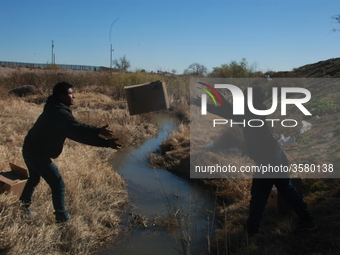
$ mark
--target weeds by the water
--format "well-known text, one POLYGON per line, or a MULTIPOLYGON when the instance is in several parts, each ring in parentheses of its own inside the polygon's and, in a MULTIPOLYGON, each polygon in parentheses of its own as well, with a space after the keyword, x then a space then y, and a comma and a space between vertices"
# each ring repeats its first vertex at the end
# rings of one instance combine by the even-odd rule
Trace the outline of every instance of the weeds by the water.
MULTIPOLYGON (((68 81, 76 86, 78 104, 73 111, 79 120, 94 125, 110 124, 123 145, 137 143, 153 135, 158 128, 148 123, 148 114, 141 117, 130 117, 126 110, 123 87, 161 79, 166 80, 172 110, 181 120, 183 127, 161 146, 161 154, 156 156, 153 161, 157 166, 189 174, 190 132, 188 127, 189 119, 189 83, 186 77, 176 76, 167 78, 159 75, 142 73, 115 73, 71 72, 56 69, 19 71, 0 77, 1 106, 0 127, 3 134, 0 138, 0 163, 1 171, 6 171, 9 162, 24 166, 21 154, 21 148, 24 136, 42 110, 42 104, 54 85, 60 81, 68 81), (19 99, 10 97, 6 94, 10 89, 26 84, 36 85, 43 94, 37 97, 19 99)), ((72 217, 72 223, 58 228, 54 223, 49 187, 42 181, 37 191, 32 209, 40 214, 37 218, 27 219, 20 214, 16 198, 6 194, 0 195, 0 254, 86 254, 114 236, 120 231, 118 226, 121 209, 127 198, 123 180, 105 162, 115 154, 111 150, 94 148, 67 141, 64 152, 57 162, 67 185, 67 205, 72 217)), ((218 241, 213 242, 210 235, 207 236, 207 247, 216 247, 217 254, 326 254, 337 254, 340 246, 338 239, 339 231, 340 188, 339 179, 304 179, 305 199, 314 213, 319 230, 313 233, 297 233, 292 230, 297 217, 290 213, 283 217, 267 209, 263 222, 263 233, 253 238, 244 236, 243 225, 247 215, 249 198, 250 180, 229 180, 221 179, 204 181, 215 190, 219 201, 224 201, 220 207, 216 207, 219 213, 222 227, 216 234, 218 241)), ((290 159, 299 162, 334 163, 338 171, 339 157, 339 112, 332 105, 325 110, 321 103, 314 106, 322 116, 310 119, 314 129, 304 134, 297 134, 297 142, 285 148, 290 159)), ((190 244, 195 237, 187 230, 191 218, 170 203, 169 216, 165 219, 154 220, 182 230, 177 235, 182 245, 181 253, 186 254, 190 251, 190 244)), ((338 86, 333 86, 331 92, 321 87, 310 88, 314 98, 320 100, 329 99, 339 104, 338 86)), ((252 163, 248 158, 229 154, 224 160, 238 164, 252 163)), ((213 136, 195 137, 205 144, 211 142, 216 143, 219 138, 213 136)), ((234 134, 224 134, 230 137, 234 134)))
MULTIPOLYGON (((42 180, 35 193, 31 211, 37 212, 37 217, 28 218, 23 216, 19 207, 18 198, 9 194, 0 194, 0 253, 9 254, 88 254, 101 244, 110 240, 120 232, 119 223, 123 206, 127 201, 127 196, 124 180, 112 168, 107 162, 115 156, 115 151, 105 148, 98 148, 80 144, 70 140, 66 140, 63 152, 59 158, 55 160, 66 184, 66 205, 71 217, 71 223, 66 225, 55 225, 50 191, 48 185, 42 180)), ((115 100, 110 96, 96 92, 88 87, 77 88, 76 93, 76 105, 72 108, 74 114, 79 121, 96 126, 110 125, 119 141, 124 147, 142 141, 155 135, 158 129, 156 125, 149 123, 149 115, 137 116, 129 116, 125 104, 120 101, 115 100)), ((9 171, 9 162, 25 167, 21 153, 22 144, 25 136, 43 109, 44 100, 37 104, 34 99, 42 95, 18 98, 3 93, 0 102, 0 126, 2 133, 0 140, 0 171, 4 172, 9 171)), ((66 80, 72 83, 73 76, 53 69, 51 74, 44 70, 44 75, 16 73, 11 76, 1 77, 1 83, 6 82, 6 86, 0 86, 3 92, 15 86, 32 83, 38 86, 47 96, 52 86, 59 81, 66 80)))
POLYGON ((178 206, 178 200, 182 196, 179 191, 172 193, 167 192, 164 187, 162 182, 159 178, 156 169, 155 173, 162 189, 166 205, 167 211, 166 216, 158 218, 155 222, 156 226, 161 226, 167 229, 171 235, 173 235, 180 248, 176 248, 178 254, 190 255, 191 254, 213 254, 214 247, 210 244, 214 239, 216 227, 215 217, 216 203, 213 209, 204 207, 196 200, 200 197, 195 198, 195 194, 190 194, 190 198, 185 198, 187 202, 185 206, 178 206), (206 225, 201 224, 204 222, 206 225), (203 221, 204 216, 206 217, 203 221))
MULTIPOLYGON (((340 205, 340 179, 303 179, 304 197, 315 216, 315 221, 320 229, 311 233, 294 231, 298 220, 296 215, 291 212, 281 216, 267 207, 262 223, 262 233, 250 238, 245 234, 243 226, 247 217, 250 195, 251 179, 208 179, 203 182, 213 188, 221 203, 219 209, 219 218, 221 222, 221 228, 217 232, 217 248, 218 254, 252 254, 256 255, 271 254, 283 255, 288 254, 337 254, 340 247, 340 243, 334 239, 338 232, 340 219, 338 212, 340 205)), ((297 142, 283 148, 292 163, 315 164, 333 164, 335 171, 339 171, 340 156, 339 151, 339 111, 333 107, 320 111, 323 115, 307 119, 312 125, 312 129, 304 133, 300 133, 300 126, 289 130, 277 127, 273 132, 278 140, 281 134, 297 137, 297 142)), ((200 136, 191 136, 190 142, 196 141, 203 146, 197 155, 205 155, 204 159, 214 163, 218 162, 222 165, 232 164, 238 166, 255 164, 246 156, 238 155, 224 151, 220 153, 213 152, 214 145, 228 141, 223 148, 227 149, 236 145, 242 146, 242 134, 235 130, 229 130, 224 127, 224 131, 220 133, 222 137, 213 132, 200 136)), ((189 127, 180 131, 162 143, 160 155, 152 156, 154 164, 158 167, 167 169, 176 173, 180 172, 188 175, 189 167, 185 167, 190 161, 188 146, 184 138, 189 136, 189 127)), ((318 86, 309 89, 317 100, 324 98, 339 102, 338 87, 334 86, 330 89, 318 86)), ((292 119, 303 120, 293 112, 292 119)), ((321 108, 320 104, 315 106, 321 108)), ((200 121, 204 121, 203 117, 200 121)))

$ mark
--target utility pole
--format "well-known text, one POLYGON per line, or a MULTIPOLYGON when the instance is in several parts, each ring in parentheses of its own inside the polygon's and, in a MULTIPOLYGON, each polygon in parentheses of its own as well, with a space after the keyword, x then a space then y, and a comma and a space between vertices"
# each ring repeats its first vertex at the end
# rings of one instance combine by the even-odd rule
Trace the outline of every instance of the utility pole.
MULTIPOLYGON (((112 53, 114 50, 112 48, 112 42, 110 45, 110 70, 112 67, 112 53)), ((111 33, 112 27, 114 24, 118 19, 117 17, 117 19, 113 21, 110 27, 109 38, 110 43, 111 41, 111 33)))
POLYGON ((114 50, 112 48, 112 44, 110 44, 110 69, 112 69, 112 53, 114 50))
POLYGON ((52 39, 52 54, 51 63, 53 66, 54 62, 54 51, 53 53, 54 47, 54 42, 52 39))

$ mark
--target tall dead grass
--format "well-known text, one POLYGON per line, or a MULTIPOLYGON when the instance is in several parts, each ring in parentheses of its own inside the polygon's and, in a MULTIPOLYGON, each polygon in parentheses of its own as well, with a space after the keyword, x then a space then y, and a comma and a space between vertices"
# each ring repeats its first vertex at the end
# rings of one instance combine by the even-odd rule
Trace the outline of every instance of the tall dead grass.
POLYGON ((161 144, 157 154, 151 154, 149 158, 152 165, 158 168, 166 169, 171 171, 179 175, 184 176, 188 178, 190 177, 190 140, 189 129, 188 125, 181 124, 179 127, 179 131, 175 133, 161 144))
POLYGON ((117 100, 124 98, 125 96, 123 88, 124 86, 140 84, 165 79, 163 75, 144 73, 146 72, 136 72, 130 73, 105 71, 107 72, 76 71, 57 69, 17 69, 5 75, 0 76, 0 86, 8 90, 25 85, 34 85, 45 95, 49 95, 53 87, 56 83, 64 81, 74 85, 78 91, 90 91, 108 95, 117 100))
MULTIPOLYGON (((108 148, 98 148, 80 144, 70 140, 66 140, 63 152, 59 158, 55 160, 66 184, 66 205, 71 217, 71 224, 56 225, 54 217, 50 190, 47 184, 42 180, 35 193, 31 210, 37 213, 36 217, 28 218, 23 216, 20 210, 18 198, 9 194, 0 194, 0 253, 13 254, 88 254, 101 244, 111 239, 119 233, 120 229, 119 225, 122 209, 128 198, 124 181, 121 177, 107 162, 115 156, 115 152, 108 148)), ((137 116, 129 116, 125 105, 114 100, 106 95, 92 92, 76 94, 76 104, 72 111, 78 120, 88 124, 99 126, 109 124, 124 147, 139 142, 154 135, 159 128, 149 122, 149 115, 137 116)), ((18 98, 3 96, 0 101, 0 128, 2 132, 0 139, 0 171, 4 172, 9 171, 9 162, 25 167, 21 152, 24 137, 42 111, 43 104, 38 105, 18 98)))
MULTIPOLYGON (((38 215, 32 218, 27 218, 22 215, 19 206, 18 198, 9 194, 0 194, 0 254, 88 254, 103 243, 117 235, 120 230, 119 226, 122 207, 127 201, 128 197, 126 192, 124 180, 115 172, 107 162, 115 157, 115 152, 107 148, 98 148, 80 144, 70 140, 66 140, 63 152, 59 158, 55 160, 66 183, 66 202, 71 218, 71 224, 57 226, 54 222, 53 210, 50 191, 48 185, 42 180, 35 193, 32 208, 38 215)), ((188 106, 184 99, 189 97, 189 90, 185 78, 175 77, 166 78, 160 75, 143 73, 83 72, 54 69, 48 70, 40 69, 24 70, 19 69, 0 76, 0 127, 2 131, 0 138, 0 171, 9 171, 9 162, 25 167, 21 152, 24 137, 42 111, 45 100, 56 83, 63 81, 73 84, 76 94, 76 104, 72 107, 75 117, 80 121, 91 125, 102 126, 108 124, 115 133, 119 143, 125 146, 138 143, 157 134, 158 127, 150 122, 151 114, 132 116, 128 114, 123 86, 138 84, 165 79, 172 108, 177 114, 187 118, 188 106), (23 85, 35 85, 42 94, 19 99, 9 95, 7 91, 23 85)))
MULTIPOLYGON (((340 218, 338 212, 340 208, 339 191, 340 179, 303 179, 304 198, 314 215, 318 230, 313 232, 300 232, 295 230, 299 218, 291 211, 282 215, 271 208, 266 208, 261 227, 262 233, 251 238, 246 235, 243 227, 248 215, 250 195, 251 179, 230 179, 205 179, 204 183, 213 188, 220 203, 217 205, 221 227, 216 233, 216 240, 212 244, 216 249, 218 254, 252 254, 256 255, 271 254, 308 254, 312 255, 323 254, 339 254, 340 245, 337 239, 338 235, 340 218)), ((186 155, 187 143, 181 143, 190 131, 191 133, 190 143, 200 144, 202 148, 195 151, 197 158, 204 154, 204 159, 214 163, 219 162, 220 165, 233 165, 238 166, 255 164, 248 157, 232 154, 221 150, 233 147, 244 148, 243 136, 236 130, 230 130, 226 128, 221 132, 217 132, 220 136, 209 133, 203 135, 195 134, 188 128, 182 128, 161 145, 161 155, 153 156, 156 165, 171 170, 172 166, 181 166, 180 171, 189 173, 188 162, 193 155, 186 155), (220 149, 222 153, 216 153, 214 145, 220 149), (183 159, 187 162, 178 162, 183 159), (179 155, 174 157, 169 155, 179 155)), ((272 130, 278 140, 281 134, 297 137, 297 142, 284 148, 291 163, 307 163, 321 164, 331 162, 336 172, 339 167, 339 112, 320 117, 309 119, 313 128, 304 134, 300 134, 301 125, 289 130, 277 127, 272 130)), ((194 123, 196 131, 200 131, 200 126, 205 118, 200 118, 201 123, 194 123)), ((302 120, 293 112, 292 119, 302 120)), ((191 118, 191 123, 196 120, 191 118)), ((325 88, 318 88, 325 91, 325 88)))

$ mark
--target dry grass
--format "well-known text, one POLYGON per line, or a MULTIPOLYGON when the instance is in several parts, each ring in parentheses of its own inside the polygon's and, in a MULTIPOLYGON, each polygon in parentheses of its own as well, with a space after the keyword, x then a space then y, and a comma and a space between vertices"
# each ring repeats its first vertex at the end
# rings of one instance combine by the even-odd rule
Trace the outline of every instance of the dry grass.
MULTIPOLYGON (((119 222, 120 206, 127 200, 123 180, 106 164, 107 159, 115 155, 111 150, 94 148, 68 141, 65 146, 65 151, 57 161, 67 186, 67 205, 72 217, 72 224, 58 228, 54 223, 48 186, 42 182, 37 191, 33 209, 39 213, 39 217, 32 219, 23 218, 18 209, 16 198, 6 195, 0 195, 0 253, 15 254, 31 253, 38 254, 85 254, 119 232, 119 222)), ((165 79, 173 112, 181 119, 182 125, 177 133, 164 142, 158 155, 150 156, 155 165, 187 175, 189 172, 190 149, 189 124, 189 78, 177 76, 166 78, 161 76, 138 73, 126 74, 85 72, 75 73, 58 70, 45 70, 24 72, 20 70, 0 78, 0 93, 6 93, 9 89, 27 84, 35 85, 42 91, 44 96, 48 95, 51 88, 57 81, 66 81, 76 85, 77 90, 83 92, 77 95, 78 104, 74 109, 74 114, 83 122, 99 126, 108 123, 114 129, 123 145, 136 143, 153 135, 157 128, 148 123, 149 114, 141 117, 128 116, 124 99, 123 86, 165 79)), ((297 217, 292 213, 282 216, 270 210, 266 210, 262 225, 263 233, 249 240, 243 230, 243 224, 247 217, 251 183, 250 179, 211 179, 203 181, 215 190, 220 202, 218 207, 221 226, 215 242, 211 242, 219 254, 311 254, 315 255, 328 254, 339 254, 340 244, 337 238, 339 234, 339 200, 333 197, 340 197, 340 179, 307 179, 303 181, 305 199, 315 215, 319 231, 312 233, 297 233, 292 230, 297 217)), ((0 169, 7 169, 9 161, 22 166, 21 146, 25 134, 41 111, 42 106, 17 100, 3 98, 0 104, 0 126, 4 135, 0 137, 0 169)), ((313 129, 307 133, 297 136, 299 142, 286 148, 290 160, 313 162, 332 162, 338 167, 339 161, 339 114, 325 115, 320 120, 312 119, 313 129)), ((253 164, 249 158, 235 155, 215 155, 219 161, 236 164, 253 164)), ((193 138, 203 145, 210 142, 216 144, 223 139, 215 135, 193 138)), ((235 144, 241 144, 242 140, 236 130, 235 133, 223 131, 223 136, 235 144)), ((339 94, 332 93, 332 99, 339 102, 339 94)), ((320 87, 321 92, 313 93, 313 97, 327 91, 320 87)))
POLYGON ((190 177, 190 165, 189 167, 190 159, 190 142, 189 129, 187 125, 180 124, 179 131, 175 133, 165 141, 160 146, 158 154, 151 154, 150 159, 151 163, 156 167, 170 170, 178 175, 182 175, 186 177, 190 177))
MULTIPOLYGON (((66 202, 71 218, 71 224, 59 226, 55 225, 50 191, 48 185, 42 180, 35 193, 32 210, 38 213, 38 217, 30 218, 24 218, 19 209, 18 199, 10 194, 0 194, 0 254, 88 254, 103 243, 111 239, 119 233, 119 226, 122 207, 127 201, 128 197, 126 192, 124 180, 117 174, 107 162, 115 157, 115 152, 107 148, 97 148, 79 144, 70 140, 66 140, 63 152, 59 158, 55 160, 66 183, 66 202)), ((42 111, 44 102, 55 84, 62 81, 69 82, 75 86, 76 98, 76 104, 72 107, 75 117, 80 121, 91 125, 102 126, 108 124, 119 139, 119 143, 125 146, 136 144, 155 135, 159 128, 150 122, 151 114, 130 116, 127 110, 123 86, 145 83, 166 78, 160 75, 140 73, 80 72, 54 69, 50 70, 36 69, 29 70, 17 69, 0 76, 0 127, 2 131, 0 138, 0 171, 9 171, 9 161, 25 168, 21 152, 24 137, 42 111), (40 95, 27 97, 19 99, 6 94, 11 89, 27 84, 36 86, 40 91, 40 95)), ((169 77, 166 81, 171 105, 182 105, 183 98, 189 96, 189 91, 185 84, 185 79, 169 77)), ((172 107, 178 115, 186 115, 182 111, 172 107)))
MULTIPOLYGON (((22 215, 19 206, 18 198, 8 194, 0 194, 0 253, 13 254, 88 254, 101 244, 110 240, 119 233, 120 229, 119 225, 122 207, 127 201, 127 194, 124 181, 121 177, 107 162, 115 156, 115 152, 108 148, 98 148, 80 144, 70 140, 66 140, 63 152, 59 158, 55 160, 66 183, 66 204, 71 217, 71 223, 67 225, 55 225, 50 190, 47 184, 42 180, 35 193, 31 211, 38 213, 37 217, 27 218, 22 215)), ((87 92, 86 94, 80 93, 76 94, 76 105, 73 109, 74 114, 78 120, 92 125, 101 126, 107 124, 115 131, 120 143, 124 146, 139 142, 154 135, 159 128, 148 123, 149 115, 139 116, 129 116, 125 105, 105 95, 93 92, 87 92)), ((2 96, 0 103, 0 126, 2 133, 0 140, 0 171, 9 171, 9 162, 25 167, 21 154, 21 150, 24 138, 28 131, 42 111, 43 104, 27 103, 28 98, 22 99, 2 96)))
POLYGON ((25 85, 34 85, 46 96, 50 94, 51 90, 56 83, 64 81, 73 84, 78 91, 85 92, 96 92, 107 95, 116 100, 121 100, 125 98, 124 86, 140 84, 146 83, 159 80, 165 80, 167 85, 170 99, 171 102, 177 103, 183 101, 183 97, 189 98, 189 90, 186 86, 188 78, 182 77, 164 77, 163 75, 140 72, 129 73, 109 72, 76 71, 57 69, 28 69, 15 69, 0 76, 0 88, 4 91, 8 91, 14 88, 25 85))
MULTIPOLYGON (((307 254, 311 255, 332 254, 339 254, 340 244, 338 239, 340 226, 340 218, 339 214, 340 204, 340 179, 303 179, 304 198, 314 214, 318 230, 314 232, 294 232, 298 220, 297 216, 292 212, 282 215, 277 214, 273 209, 267 207, 262 223, 262 233, 252 238, 246 236, 243 226, 248 216, 248 212, 250 196, 251 179, 207 179, 203 182, 213 188, 219 200, 218 210, 221 227, 216 233, 216 238, 212 245, 219 254, 250 254, 254 255, 273 254, 283 255, 290 254, 307 254)), ((303 134, 298 133, 300 126, 284 134, 296 136, 297 142, 284 148, 291 162, 315 164, 333 163, 335 171, 339 172, 339 163, 340 149, 339 145, 340 129, 339 113, 324 114, 319 118, 308 119, 312 124, 312 129, 303 134)), ((201 149, 195 150, 198 156, 203 154, 205 160, 226 165, 230 163, 237 166, 255 164, 248 157, 214 151, 214 146, 208 147, 204 146, 210 143, 219 148, 244 147, 242 136, 237 130, 230 130, 226 129, 220 132, 206 133, 200 136, 200 126, 204 122, 204 118, 200 118, 200 122, 194 122, 196 134, 192 133, 190 143, 202 145, 201 149)), ((188 166, 190 158, 188 150, 188 144, 180 141, 184 141, 190 131, 188 127, 184 127, 162 144, 161 155, 154 156, 156 167, 163 167, 171 170, 172 166, 178 172, 177 166, 188 166), (169 155, 179 155, 173 158, 169 155)), ((333 100, 339 101, 339 95, 330 91, 328 97, 332 96, 333 100)), ((273 132, 279 134, 284 131, 276 127, 273 132)), ((188 167, 180 169, 181 172, 189 172, 188 167)), ((323 93, 327 93, 327 89, 319 88, 323 93)))
MULTIPOLYGON (((211 241, 211 249, 217 251, 217 254, 227 254, 231 255, 248 254, 256 255, 271 254, 285 255, 290 254, 306 254, 310 255, 339 254, 340 243, 337 239, 340 227, 340 218, 338 212, 340 208, 340 179, 303 179, 304 198, 313 212, 318 229, 314 232, 296 232, 295 230, 298 220, 297 216, 291 211, 283 215, 278 214, 270 207, 266 208, 262 223, 262 233, 250 239, 245 233, 243 227, 248 215, 250 196, 251 179, 221 179, 206 179, 202 181, 214 190, 218 200, 217 208, 220 226, 216 233, 215 240, 211 241)), ((338 170, 338 153, 333 150, 338 136, 328 140, 327 145, 323 143, 328 152, 320 151, 315 151, 317 145, 311 146, 315 141, 301 138, 310 136, 321 139, 327 133, 335 134, 338 127, 332 126, 328 120, 326 126, 313 125, 314 130, 299 137, 300 142, 286 148, 287 153, 291 160, 301 160, 316 153, 321 154, 318 158, 314 156, 315 163, 325 160, 334 163, 338 170), (299 148, 305 150, 301 156, 299 148)), ((175 172, 187 173, 190 158, 187 146, 189 142, 184 142, 188 136, 189 128, 185 126, 161 145, 161 155, 152 156, 157 167, 166 168, 175 172)), ((224 153, 220 154, 201 151, 206 158, 214 162, 229 163, 236 165, 254 164, 248 157, 224 153)), ((338 123, 338 118, 334 116, 324 117, 338 123)), ((219 142, 218 138, 212 142, 219 142)))

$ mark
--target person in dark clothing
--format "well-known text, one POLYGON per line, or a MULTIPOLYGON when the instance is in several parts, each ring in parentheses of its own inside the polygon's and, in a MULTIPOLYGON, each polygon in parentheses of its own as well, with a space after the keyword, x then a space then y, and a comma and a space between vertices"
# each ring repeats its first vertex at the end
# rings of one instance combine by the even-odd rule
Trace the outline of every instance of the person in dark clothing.
MULTIPOLYGON (((267 200, 271 190, 274 184, 280 194, 292 208, 298 216, 300 220, 299 227, 300 230, 314 230, 316 227, 314 223, 313 215, 292 183, 288 173, 254 173, 252 182, 251 193, 251 198, 249 210, 249 216, 245 224, 245 228, 249 234, 254 234, 259 232, 260 224, 267 200)), ((248 125, 242 126, 246 147, 247 155, 259 166, 263 165, 280 166, 288 166, 289 162, 279 143, 276 141, 271 132, 265 117, 253 114, 248 108, 245 102, 245 111, 244 115, 233 115, 233 106, 225 99, 223 95, 219 95, 223 101, 221 106, 217 107, 212 104, 207 104, 207 111, 220 116, 226 119, 232 119, 239 122, 252 120, 252 125, 258 127, 252 127, 248 125), (257 125, 255 120, 262 121, 257 125)), ((267 110, 266 106, 263 104, 265 93, 261 86, 253 86, 253 105, 256 110, 267 110)), ((247 98, 247 88, 244 92, 245 98, 247 98)))
POLYGON ((62 82, 55 85, 51 96, 49 96, 45 105, 42 113, 37 120, 26 136, 24 141, 22 153, 29 172, 29 177, 21 195, 20 200, 24 209, 26 214, 31 214, 30 208, 34 191, 40 181, 41 177, 47 182, 52 192, 52 200, 57 223, 68 222, 69 218, 68 212, 65 207, 65 185, 57 167, 51 160, 56 158, 61 154, 65 139, 68 138, 83 144, 100 147, 109 147, 113 149, 119 149, 121 146, 115 142, 119 139, 112 139, 113 133, 107 125, 100 128, 78 122, 72 114, 70 107, 74 102, 73 86, 67 82, 62 82), (108 139, 101 138, 100 135, 108 139))

